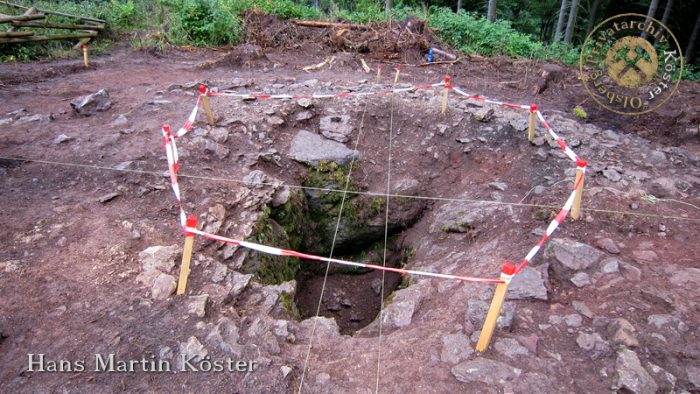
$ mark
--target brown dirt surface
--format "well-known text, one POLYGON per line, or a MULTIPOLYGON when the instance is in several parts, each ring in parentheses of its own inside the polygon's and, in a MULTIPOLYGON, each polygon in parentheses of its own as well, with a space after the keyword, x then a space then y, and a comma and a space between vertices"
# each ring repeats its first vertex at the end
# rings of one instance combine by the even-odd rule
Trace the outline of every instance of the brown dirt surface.
MULTIPOLYGON (((565 78, 534 98, 530 93, 542 63, 508 59, 475 59, 451 65, 418 66, 421 51, 431 38, 415 38, 406 44, 363 32, 294 27, 253 15, 266 61, 256 65, 221 62, 221 51, 170 51, 160 56, 124 49, 96 59, 88 70, 77 60, 0 64, 0 120, 19 117, 9 113, 51 115, 50 119, 23 122, 16 119, 0 126, 0 244, 0 387, 7 392, 152 392, 175 391, 228 392, 297 392, 308 348, 312 348, 303 392, 344 392, 375 391, 378 342, 381 346, 381 392, 608 392, 616 380, 617 345, 607 329, 611 319, 626 318, 636 329, 636 351, 646 371, 657 365, 674 377, 673 388, 661 372, 652 376, 661 390, 698 390, 692 368, 700 363, 700 285, 697 281, 700 225, 700 153, 698 135, 699 84, 682 81, 678 93, 658 111, 642 116, 622 117, 595 106, 570 67, 565 78), (292 86, 305 92, 389 87, 392 66, 401 66, 402 84, 438 83, 448 73, 466 91, 517 103, 536 102, 568 142, 581 138, 580 154, 590 161, 583 204, 584 220, 564 222, 553 238, 568 238, 594 246, 602 238, 612 238, 619 247, 619 254, 603 253, 622 262, 619 274, 588 271, 594 283, 582 289, 550 272, 547 300, 518 300, 512 328, 496 332, 494 340, 514 339, 523 344, 535 336, 535 349, 513 359, 492 346, 484 357, 519 368, 519 377, 493 385, 459 382, 451 371, 457 362, 479 358, 471 353, 455 361, 446 356, 445 334, 464 335, 473 347, 476 330, 466 317, 468 300, 490 301, 492 286, 412 278, 407 288, 391 296, 387 306, 410 303, 408 290, 421 294, 407 325, 387 326, 379 343, 373 327, 355 337, 319 328, 310 347, 310 321, 295 322, 276 301, 274 290, 253 281, 240 297, 216 297, 223 286, 211 279, 222 264, 232 273, 241 249, 224 259, 222 245, 198 240, 187 295, 155 301, 141 279, 139 252, 153 245, 181 245, 182 238, 162 147, 161 124, 181 125, 195 102, 197 82, 241 92, 286 92, 292 86), (99 373, 92 371, 56 373, 27 371, 28 353, 43 354, 53 360, 92 360, 95 354, 115 353, 121 359, 176 358, 189 337, 197 337, 214 359, 258 360, 256 372, 208 373, 99 373), (112 108, 86 118, 70 110, 70 100, 103 88, 109 92, 112 108), (234 322, 241 334, 234 350, 224 350, 206 337, 225 320, 234 322), (611 347, 594 357, 575 343, 579 333, 600 333, 611 347), (584 302, 593 312, 580 326, 568 326, 551 317, 574 314, 573 302, 584 302), (371 68, 383 61, 385 86, 374 87, 374 74, 361 71, 358 54, 367 53, 371 68), (210 296, 204 318, 187 312, 191 296, 206 293, 210 296), (657 329, 647 318, 665 313, 680 321, 657 329), (331 66, 304 73, 302 67, 322 62, 329 54, 338 58, 331 66), (661 177, 679 180, 673 193, 652 184, 661 177), (634 194, 637 189, 664 199, 653 204, 634 194), (587 120, 575 119, 571 110, 581 104, 589 114, 587 120), (609 179, 612 169, 625 176, 623 184, 609 179), (602 130, 611 130, 619 144, 611 144, 602 130), (56 143, 62 133, 71 140, 56 143)), ((232 137, 222 144, 231 152, 220 158, 187 139, 210 132, 201 113, 194 131, 180 142, 184 164, 181 181, 187 210, 204 218, 216 202, 225 205, 231 224, 220 231, 230 236, 247 237, 243 229, 264 207, 241 203, 258 190, 239 181, 250 171, 259 170, 289 185, 298 185, 308 168, 285 157, 298 129, 318 130, 318 115, 350 114, 355 126, 349 147, 359 135, 359 119, 365 117, 366 135, 357 146, 364 158, 354 177, 366 192, 386 191, 389 130, 393 131, 393 179, 415 178, 420 184, 417 195, 508 202, 466 232, 431 231, 436 211, 448 201, 430 200, 426 211, 412 227, 403 229, 402 242, 416 251, 407 268, 494 278, 504 261, 519 261, 540 237, 532 232, 544 229, 568 195, 571 163, 555 155, 545 142, 546 162, 534 157, 537 148, 500 118, 487 123, 473 119, 474 105, 451 95, 449 114, 439 115, 440 91, 430 91, 391 100, 384 95, 361 100, 315 102, 312 120, 297 120, 302 109, 294 102, 212 100, 220 127, 228 128, 232 137), (259 159, 260 152, 274 147, 282 161, 259 159), (281 127, 269 122, 273 115, 286 119, 281 127), (488 184, 497 181, 508 185, 503 192, 488 184), (546 187, 545 194, 531 192, 537 185, 546 187)), ((372 291, 373 273, 360 283, 329 276, 328 296, 352 293, 351 305, 362 304, 361 295, 372 291)), ((376 301, 360 308, 364 324, 376 314, 376 301)), ((540 254, 532 264, 541 268, 555 263, 540 254)), ((350 311, 339 318, 350 321, 350 311)))

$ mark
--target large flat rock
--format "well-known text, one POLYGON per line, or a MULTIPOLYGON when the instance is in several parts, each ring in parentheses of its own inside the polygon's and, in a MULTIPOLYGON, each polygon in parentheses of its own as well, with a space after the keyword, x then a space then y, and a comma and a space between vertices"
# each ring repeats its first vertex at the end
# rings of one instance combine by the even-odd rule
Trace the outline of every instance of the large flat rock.
POLYGON ((311 165, 316 166, 322 161, 329 161, 342 165, 350 163, 353 157, 357 160, 361 160, 362 156, 359 151, 349 149, 341 143, 328 140, 319 135, 306 130, 300 130, 293 140, 288 154, 291 159, 311 165))

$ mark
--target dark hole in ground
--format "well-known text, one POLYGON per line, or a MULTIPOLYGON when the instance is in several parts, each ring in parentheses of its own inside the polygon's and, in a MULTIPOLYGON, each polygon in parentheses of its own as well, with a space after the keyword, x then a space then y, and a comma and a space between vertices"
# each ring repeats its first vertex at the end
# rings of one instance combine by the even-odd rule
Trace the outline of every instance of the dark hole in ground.
MULTIPOLYGON (((342 334, 350 334, 370 324, 378 315, 381 307, 382 281, 382 271, 349 269, 343 266, 331 263, 330 271, 327 279, 319 313, 320 316, 334 318, 339 327, 342 334)), ((316 316, 320 296, 323 285, 325 269, 325 265, 322 273, 315 270, 301 270, 297 276, 298 286, 295 299, 296 304, 302 318, 308 318, 316 316)), ((368 252, 363 251, 351 256, 340 256, 337 258, 381 265, 383 252, 381 247, 368 252)), ((405 265, 410 255, 409 249, 393 250, 390 244, 387 253, 387 266, 398 267, 405 265)), ((383 293, 385 301, 403 282, 401 274, 384 271, 384 288, 383 293)), ((312 265, 318 262, 307 262, 312 265)))

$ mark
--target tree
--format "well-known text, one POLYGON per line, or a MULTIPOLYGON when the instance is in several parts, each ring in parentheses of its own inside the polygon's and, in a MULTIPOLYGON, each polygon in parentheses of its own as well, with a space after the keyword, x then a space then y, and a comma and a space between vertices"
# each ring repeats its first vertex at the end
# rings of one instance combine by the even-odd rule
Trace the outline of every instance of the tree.
MULTIPOLYGON (((592 5, 589 11, 589 18, 588 25, 586 31, 586 35, 590 34, 590 33, 595 25, 596 16, 601 0, 595 0, 592 5)), ((672 2, 674 0, 668 0, 672 2)))
POLYGON ((459 11, 462 7, 462 0, 458 0, 457 3, 456 11, 459 12, 459 11))
MULTIPOLYGON (((662 24, 666 25, 668 21, 668 19, 670 15, 674 0, 667 0, 666 6, 664 10, 664 13, 661 20, 662 24)), ((660 36, 656 38, 654 46, 658 45, 660 36)))
POLYGON ((385 11, 387 14, 391 12, 392 4, 392 0, 385 0, 385 11))
MULTIPOLYGON (((654 17, 657 9, 658 8, 659 0, 651 0, 648 11, 647 16, 645 21, 645 25, 654 17)), ((649 35, 648 34, 646 30, 643 30, 641 34, 641 38, 645 38, 649 35)))
POLYGON ((487 19, 493 23, 496 19, 496 0, 489 0, 488 4, 487 19))
POLYGON ((698 38, 698 35, 700 31, 700 12, 699 12, 690 38, 685 52, 685 62, 688 63, 692 60, 694 53, 695 48, 695 44, 698 38))
POLYGON ((553 41, 556 42, 561 40, 561 38, 564 26, 564 20, 566 15, 567 1, 568 0, 562 0, 561 2, 561 6, 558 18, 557 24, 553 41))
POLYGON ((572 0, 571 5, 571 9, 570 9, 568 21, 565 33, 564 41, 571 44, 577 20, 577 15, 579 0, 572 0))

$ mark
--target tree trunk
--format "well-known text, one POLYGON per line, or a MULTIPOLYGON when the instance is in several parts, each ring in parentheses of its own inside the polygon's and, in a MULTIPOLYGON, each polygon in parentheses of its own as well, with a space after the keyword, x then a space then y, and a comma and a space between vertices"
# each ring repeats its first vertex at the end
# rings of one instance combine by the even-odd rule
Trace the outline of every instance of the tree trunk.
POLYGON ((392 0, 385 0, 385 11, 387 14, 391 12, 392 4, 392 0))
MULTIPOLYGON (((661 20, 662 24, 666 25, 667 22, 670 15, 674 0, 667 0, 666 6, 661 20)), ((654 46, 658 45, 659 41, 658 37, 655 41, 654 46)))
MULTIPOLYGON (((588 26, 586 30, 586 35, 590 34, 590 33, 595 25, 595 21, 598 9, 600 5, 601 0, 594 0, 594 1, 589 14, 589 19, 588 26)), ((672 2, 674 0, 668 0, 672 2)))
POLYGON ((552 42, 556 42, 561 40, 563 30, 564 26, 564 22, 566 14, 567 4, 567 0, 562 0, 556 28, 554 37, 552 42))
POLYGON ((314 3, 315 10, 318 12, 320 7, 319 6, 319 0, 315 0, 314 3))
POLYGON ((700 11, 695 23, 690 39, 686 48, 685 58, 685 62, 688 63, 692 60, 694 53, 695 48, 695 44, 697 40, 700 29, 700 11))
POLYGON ((487 19, 493 23, 496 19, 496 0, 489 0, 488 4, 487 19))
MULTIPOLYGON (((659 0, 651 0, 647 15, 647 17, 645 21, 645 24, 649 22, 651 17, 654 17, 657 9, 658 7, 659 0)), ((641 38, 645 38, 649 35, 645 29, 641 34, 641 38)))
POLYGON ((569 17, 567 25, 564 39, 566 43, 572 43, 573 33, 574 33, 577 20, 577 15, 579 0, 572 0, 571 5, 571 9, 569 13, 569 17))
POLYGON ((459 11, 462 7, 462 0, 458 0, 457 3, 457 4, 456 12, 460 12, 459 11))

